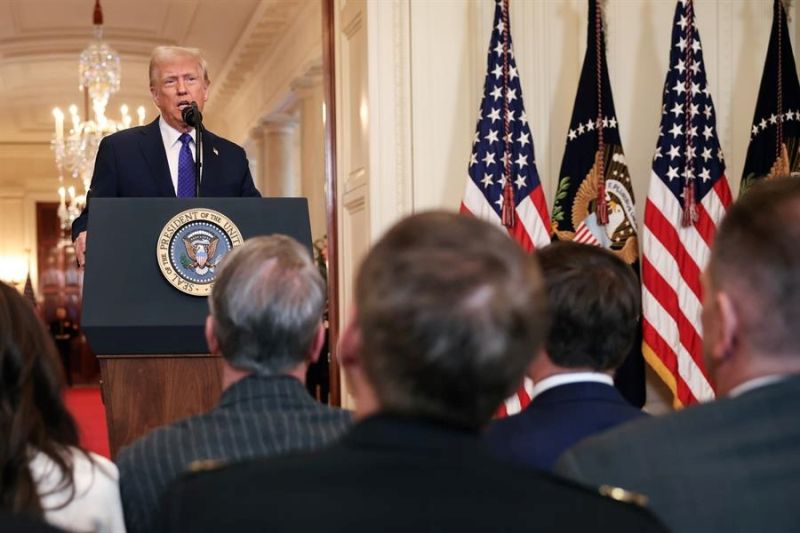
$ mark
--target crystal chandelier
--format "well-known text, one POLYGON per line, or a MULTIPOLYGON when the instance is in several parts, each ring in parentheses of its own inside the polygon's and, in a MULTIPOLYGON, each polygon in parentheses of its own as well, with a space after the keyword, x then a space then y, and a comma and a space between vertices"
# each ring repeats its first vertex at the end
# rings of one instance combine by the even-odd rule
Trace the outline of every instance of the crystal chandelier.
MULTIPOLYGON (((86 116, 82 120, 75 105, 69 107, 69 126, 65 132, 65 114, 58 108, 54 108, 55 132, 52 145, 59 174, 59 192, 60 202, 58 213, 62 229, 66 231, 83 209, 94 168, 94 164, 99 144, 103 137, 131 126, 132 122, 127 105, 121 105, 121 120, 114 120, 104 115, 110 96, 119 90, 121 78, 121 64, 119 54, 103 40, 103 20, 100 0, 96 0, 93 17, 94 39, 80 55, 79 70, 79 88, 86 97, 85 108, 91 104, 91 119, 88 115, 88 109, 84 109, 86 116)), ((143 125, 146 110, 141 105, 137 110, 138 125, 143 125)))

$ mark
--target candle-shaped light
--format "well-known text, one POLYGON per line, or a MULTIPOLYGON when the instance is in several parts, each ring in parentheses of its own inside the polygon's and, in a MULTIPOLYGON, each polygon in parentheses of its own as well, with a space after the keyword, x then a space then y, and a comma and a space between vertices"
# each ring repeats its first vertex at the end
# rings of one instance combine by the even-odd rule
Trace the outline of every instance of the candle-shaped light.
POLYGON ((68 189, 69 199, 70 197, 70 203, 72 203, 74 201, 75 197, 75 190, 74 186, 70 186, 68 189))
POLYGON ((131 124, 132 120, 129 114, 129 109, 127 105, 123 104, 120 109, 122 118, 121 122, 122 122, 124 128, 129 128, 131 124))
POLYGON ((144 124, 145 116, 145 110, 144 106, 139 106, 137 109, 138 121, 138 125, 141 125, 140 126, 144 124))
POLYGON ((60 203, 62 206, 65 205, 65 196, 66 192, 64 187, 62 185, 58 190, 60 197, 60 203))
POLYGON ((72 131, 76 133, 79 131, 80 118, 78 114, 78 110, 77 106, 73 104, 69 107, 69 111, 71 116, 72 126, 72 131))
POLYGON ((54 108, 52 113, 54 117, 55 123, 55 135, 57 142, 63 141, 63 130, 64 114, 58 107, 54 108))

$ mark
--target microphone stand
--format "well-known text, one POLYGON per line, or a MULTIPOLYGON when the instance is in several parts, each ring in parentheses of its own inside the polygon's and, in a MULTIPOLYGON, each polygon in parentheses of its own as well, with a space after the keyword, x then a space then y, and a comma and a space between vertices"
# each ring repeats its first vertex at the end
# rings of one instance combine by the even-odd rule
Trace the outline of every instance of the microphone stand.
POLYGON ((195 197, 200 198, 200 189, 202 165, 203 143, 203 138, 204 128, 201 121, 199 121, 195 128, 196 132, 196 146, 195 169, 195 197))

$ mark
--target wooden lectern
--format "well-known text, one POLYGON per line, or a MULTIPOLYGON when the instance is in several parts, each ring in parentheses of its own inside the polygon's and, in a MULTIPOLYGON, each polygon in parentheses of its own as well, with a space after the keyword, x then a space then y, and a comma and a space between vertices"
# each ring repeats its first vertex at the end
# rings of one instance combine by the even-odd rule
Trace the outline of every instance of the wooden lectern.
POLYGON ((305 198, 198 198, 184 199, 162 198, 96 198, 91 201, 83 301, 82 327, 93 350, 100 360, 102 397, 105 404, 112 458, 123 446, 156 427, 211 409, 218 401, 221 391, 221 359, 208 354, 203 332, 208 309, 206 298, 181 292, 167 281, 158 265, 157 247, 165 225, 179 213, 193 208, 220 212, 235 224, 244 239, 259 235, 279 233, 291 236, 312 250, 307 204, 305 198))

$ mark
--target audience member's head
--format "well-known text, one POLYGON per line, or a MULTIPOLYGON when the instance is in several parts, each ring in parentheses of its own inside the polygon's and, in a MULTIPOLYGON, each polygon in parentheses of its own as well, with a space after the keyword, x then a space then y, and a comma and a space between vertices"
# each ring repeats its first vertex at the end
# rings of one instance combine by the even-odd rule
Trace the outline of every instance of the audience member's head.
POLYGON ((14 289, 0 282, 0 509, 8 512, 39 516, 43 513, 37 486, 28 466, 32 451, 38 451, 47 455, 61 472, 63 488, 74 488, 72 469, 68 447, 76 447, 78 442, 77 428, 62 400, 64 378, 61 364, 52 340, 30 304, 14 289))
POLYGON ((800 372, 800 269, 800 180, 793 178, 780 178, 765 181, 754 186, 732 206, 724 218, 715 237, 710 261, 704 277, 703 331, 707 364, 722 396, 742 382, 761 376, 800 372))
POLYGON ((210 314, 206 327, 206 335, 211 351, 222 355, 230 367, 239 371, 264 375, 291 374, 303 380, 307 363, 317 360, 324 338, 322 319, 326 297, 325 284, 307 249, 290 237, 278 235, 251 238, 233 250, 225 259, 219 271, 209 300, 210 314))
POLYGON ((370 250, 358 273, 355 290, 355 313, 343 337, 341 360, 349 373, 361 416, 375 411, 428 418, 475 429, 486 423, 502 401, 518 387, 529 364, 541 346, 546 330, 546 305, 537 263, 499 228, 474 218, 439 211, 410 216, 396 225, 370 250))
POLYGON ((633 269, 611 252, 599 247, 570 242, 556 242, 536 252, 542 272, 548 300, 551 326, 545 345, 545 352, 538 357, 534 369, 540 371, 540 375, 533 376, 535 381, 553 373, 566 370, 604 372, 612 371, 619 367, 632 348, 635 341, 640 310, 640 287, 633 269))

